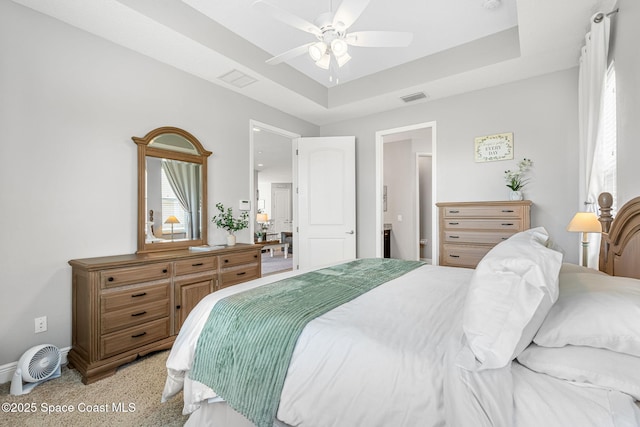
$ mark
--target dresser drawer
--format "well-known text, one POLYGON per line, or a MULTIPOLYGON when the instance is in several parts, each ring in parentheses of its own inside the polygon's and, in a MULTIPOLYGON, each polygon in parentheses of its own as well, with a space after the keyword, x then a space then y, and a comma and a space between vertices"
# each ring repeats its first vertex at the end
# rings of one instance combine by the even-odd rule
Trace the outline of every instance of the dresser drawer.
POLYGON ((102 288, 111 288, 133 283, 152 281, 152 280, 169 279, 171 276, 171 262, 157 263, 140 266, 128 267, 105 270, 100 272, 100 282, 102 288))
POLYGON ((219 285, 219 289, 229 286, 242 282, 254 279, 259 277, 259 265, 249 265, 231 269, 222 270, 221 278, 221 282, 219 285))
POLYGON ((506 219, 445 219, 443 224, 446 231, 455 229, 478 230, 510 230, 514 232, 518 231, 522 229, 522 222, 518 219, 504 218, 506 219))
POLYGON ((509 206, 505 205, 499 206, 488 206, 453 206, 444 208, 444 216, 448 218, 451 217, 488 217, 497 218, 520 217, 523 215, 524 209, 522 205, 514 206, 509 206))
POLYGON ((256 251, 233 254, 220 257, 220 264, 221 268, 225 268, 239 265, 252 263, 256 263, 260 261, 258 249, 256 251))
POLYGON ((474 246, 452 245, 445 244, 442 246, 441 265, 476 268, 475 267, 484 256, 491 250, 492 246, 474 246))
POLYGON ((491 244, 492 246, 505 240, 506 240, 516 232, 514 231, 493 231, 489 232, 477 231, 444 230, 444 241, 451 243, 470 243, 491 244))
POLYGON ((179 276, 202 272, 204 271, 215 270, 217 266, 216 257, 211 256, 209 257, 195 258, 186 260, 178 261, 174 263, 175 269, 175 275, 179 276))
POLYGON ((104 314, 111 311, 120 310, 126 307, 133 306, 137 306, 148 303, 170 298, 170 283, 147 286, 138 286, 112 293, 102 294, 101 299, 101 313, 104 314))
POLYGON ((170 315, 170 301, 168 298, 162 301, 156 301, 145 304, 133 306, 125 309, 103 313, 101 317, 101 333, 105 334, 144 323, 170 315))
POLYGON ((133 349, 140 347, 146 344, 152 343, 161 339, 169 337, 170 333, 170 320, 169 317, 153 321, 121 331, 101 336, 100 343, 100 358, 106 358, 133 349))

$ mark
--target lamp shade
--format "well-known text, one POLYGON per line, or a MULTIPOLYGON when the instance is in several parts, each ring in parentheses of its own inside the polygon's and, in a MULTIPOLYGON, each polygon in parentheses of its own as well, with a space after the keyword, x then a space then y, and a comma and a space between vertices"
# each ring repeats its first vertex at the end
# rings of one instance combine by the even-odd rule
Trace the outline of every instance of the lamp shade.
POLYGON ((256 216, 256 222, 260 223, 264 223, 268 221, 268 214, 266 213, 258 213, 256 216))
POLYGON ((175 217, 175 216, 171 215, 165 220, 165 224, 176 224, 181 222, 175 217))
POLYGON ((593 232, 600 233, 602 230, 601 224, 598 219, 595 213, 589 212, 577 212, 570 222, 567 227, 567 231, 574 232, 581 232, 586 233, 593 232))
POLYGON ((318 61, 325 54, 327 50, 327 44, 321 41, 310 46, 308 50, 309 54, 314 61, 318 61))
POLYGON ((335 56, 339 58, 340 57, 348 53, 348 46, 346 42, 342 39, 336 38, 338 39, 334 39, 331 43, 331 49, 335 56))

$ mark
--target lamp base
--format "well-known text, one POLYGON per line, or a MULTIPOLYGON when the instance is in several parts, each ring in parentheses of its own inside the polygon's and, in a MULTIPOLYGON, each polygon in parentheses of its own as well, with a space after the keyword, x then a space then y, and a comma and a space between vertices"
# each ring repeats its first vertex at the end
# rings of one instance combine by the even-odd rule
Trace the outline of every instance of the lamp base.
POLYGON ((582 247, 582 266, 587 267, 588 267, 588 250, 589 244, 588 237, 586 232, 583 232, 582 247))

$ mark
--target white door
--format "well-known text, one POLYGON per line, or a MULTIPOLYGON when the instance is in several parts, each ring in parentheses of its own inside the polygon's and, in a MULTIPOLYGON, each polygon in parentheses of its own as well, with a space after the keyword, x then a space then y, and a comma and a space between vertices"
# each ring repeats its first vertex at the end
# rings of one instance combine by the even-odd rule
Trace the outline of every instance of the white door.
MULTIPOLYGON (((292 183, 272 183, 271 188, 271 198, 272 204, 271 208, 273 223, 273 230, 277 232, 285 231, 289 232, 292 231, 292 183)), ((280 238, 279 233, 277 238, 280 238)))
POLYGON ((356 255, 356 200, 355 177, 355 136, 337 137, 299 138, 297 142, 298 156, 298 209, 297 216, 298 226, 297 239, 294 238, 294 250, 298 255, 297 259, 299 268, 303 269, 321 266, 341 261, 354 259, 356 255))

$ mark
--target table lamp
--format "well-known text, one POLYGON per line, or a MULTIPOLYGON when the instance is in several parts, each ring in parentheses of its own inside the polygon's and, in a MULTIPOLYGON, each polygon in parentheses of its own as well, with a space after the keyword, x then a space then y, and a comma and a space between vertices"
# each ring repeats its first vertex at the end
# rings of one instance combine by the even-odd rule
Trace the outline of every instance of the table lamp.
POLYGON ((171 224, 171 239, 173 242, 174 238, 174 224, 177 224, 181 222, 174 216, 172 215, 165 220, 165 224, 171 224))
POLYGON ((589 212, 577 212, 567 226, 567 231, 574 232, 582 232, 582 265, 587 267, 589 241, 587 233, 602 232, 602 228, 595 213, 589 212))

